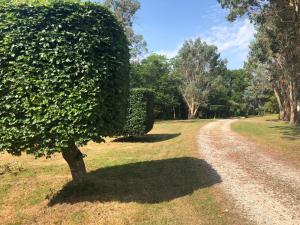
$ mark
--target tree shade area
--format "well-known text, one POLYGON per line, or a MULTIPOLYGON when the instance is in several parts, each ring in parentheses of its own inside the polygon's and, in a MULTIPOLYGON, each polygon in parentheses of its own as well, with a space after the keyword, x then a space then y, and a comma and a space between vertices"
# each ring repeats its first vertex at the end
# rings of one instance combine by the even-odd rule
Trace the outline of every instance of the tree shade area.
POLYGON ((23 150, 38 157, 49 156, 57 152, 62 152, 70 167, 74 179, 79 179, 85 172, 83 157, 77 147, 85 145, 89 141, 102 142, 102 137, 115 135, 120 132, 123 128, 127 113, 129 78, 129 61, 128 44, 121 25, 109 11, 98 4, 88 3, 56 3, 46 6, 37 6, 33 7, 25 5, 16 6, 11 4, 1 5, 0 10, 1 23, 0 28, 0 118, 1 134, 0 149, 19 156, 23 150))

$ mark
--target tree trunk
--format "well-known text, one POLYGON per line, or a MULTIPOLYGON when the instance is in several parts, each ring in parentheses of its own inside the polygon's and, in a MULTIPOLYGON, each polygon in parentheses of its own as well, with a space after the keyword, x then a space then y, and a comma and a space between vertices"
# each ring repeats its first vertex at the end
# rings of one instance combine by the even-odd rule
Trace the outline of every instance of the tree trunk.
POLYGON ((280 113, 279 118, 280 120, 284 120, 285 115, 285 111, 283 105, 283 101, 282 96, 277 88, 275 86, 274 91, 277 101, 279 108, 280 113))
POLYGON ((196 118, 195 115, 194 115, 191 113, 190 112, 189 119, 195 119, 196 118))
POLYGON ((289 86, 289 91, 290 105, 291 113, 290 120, 290 124, 295 125, 297 122, 297 113, 298 115, 297 108, 297 96, 296 85, 294 81, 290 81, 289 86))
POLYGON ((176 120, 176 109, 173 105, 173 119, 176 120))
POLYGON ((194 106, 190 109, 189 110, 189 119, 196 119, 197 114, 198 110, 198 108, 193 105, 194 106))
POLYGON ((286 96, 288 95, 283 93, 277 88, 279 87, 273 87, 274 91, 278 104, 280 112, 279 119, 283 121, 290 121, 291 108, 289 100, 289 96, 286 96))
POLYGON ((291 108, 290 103, 288 99, 285 99, 283 103, 283 109, 284 113, 283 117, 283 121, 290 121, 291 113, 291 108))
POLYGON ((83 155, 75 144, 76 143, 72 142, 67 150, 63 151, 62 154, 64 159, 65 159, 69 166, 72 176, 73 180, 75 183, 79 183, 83 181, 86 175, 86 169, 85 164, 83 159, 83 155))

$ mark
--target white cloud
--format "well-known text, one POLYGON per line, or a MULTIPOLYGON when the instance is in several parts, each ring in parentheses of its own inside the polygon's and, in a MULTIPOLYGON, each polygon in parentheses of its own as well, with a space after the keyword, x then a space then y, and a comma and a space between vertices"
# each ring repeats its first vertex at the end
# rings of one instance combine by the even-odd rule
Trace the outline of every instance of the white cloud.
POLYGON ((207 32, 199 36, 203 39, 203 40, 210 44, 216 45, 220 52, 223 57, 228 59, 228 64, 229 68, 237 68, 241 67, 246 60, 249 52, 249 46, 252 40, 254 40, 255 30, 254 25, 250 23, 249 19, 245 19, 245 20, 233 23, 229 25, 223 26, 217 26, 213 27, 207 32))
POLYGON ((211 44, 213 44, 217 46, 220 52, 231 50, 238 53, 238 54, 242 52, 248 51, 250 42, 252 41, 254 37, 255 31, 253 24, 251 24, 249 20, 246 19, 242 22, 232 24, 232 26, 217 26, 213 27, 206 33, 202 35, 202 38, 207 42, 211 44))
MULTIPOLYGON (((207 32, 201 34, 194 37, 187 38, 186 40, 190 39, 194 39, 198 37, 210 44, 216 45, 219 51, 223 57, 228 59, 229 63, 229 68, 236 68, 242 65, 247 58, 249 50, 249 46, 251 42, 254 38, 255 30, 254 25, 250 23, 249 19, 245 19, 245 20, 232 23, 228 25, 211 27, 207 32)), ((176 56, 183 43, 183 41, 173 50, 161 50, 155 53, 165 55, 169 58, 176 56)))

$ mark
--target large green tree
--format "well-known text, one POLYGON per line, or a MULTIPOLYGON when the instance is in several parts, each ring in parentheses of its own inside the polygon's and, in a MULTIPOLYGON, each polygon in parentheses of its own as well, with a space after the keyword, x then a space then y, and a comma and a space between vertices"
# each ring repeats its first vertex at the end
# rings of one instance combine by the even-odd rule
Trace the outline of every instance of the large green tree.
POLYGON ((154 109, 156 118, 163 119, 176 118, 178 114, 176 116, 176 111, 178 112, 178 108, 181 102, 181 98, 179 90, 179 80, 175 73, 172 72, 171 63, 166 57, 162 55, 152 54, 140 62, 136 64, 132 64, 131 79, 131 88, 146 88, 151 89, 155 93, 154 102, 154 109))
POLYGON ((123 24, 125 31, 127 37, 131 45, 131 57, 132 61, 136 61, 139 60, 142 55, 147 52, 147 44, 142 35, 138 34, 135 33, 133 29, 133 24, 134 18, 137 12, 140 8, 140 4, 138 0, 105 0, 104 5, 111 9, 114 13, 118 20, 123 24))
POLYGON ((0 151, 6 151, 17 156, 24 152, 38 157, 49 156, 60 151, 69 165, 74 181, 81 181, 86 172, 82 154, 78 148, 91 140, 99 142, 103 141, 102 137, 114 135, 121 132, 126 118, 127 112, 129 81, 129 56, 128 43, 122 27, 112 14, 105 8, 97 4, 91 3, 65 3, 61 2, 44 6, 33 6, 22 5, 18 6, 6 4, 0 6, 0 151))
POLYGON ((246 112, 246 107, 245 102, 243 99, 243 97, 245 90, 249 85, 249 79, 244 69, 240 69, 238 70, 228 70, 225 75, 224 78, 225 87, 227 88, 227 95, 229 110, 229 114, 235 116, 240 116, 245 114, 246 112))
POLYGON ((176 72, 180 75, 181 79, 181 84, 180 89, 183 97, 188 107, 189 111, 188 118, 195 118, 197 115, 200 106, 204 106, 207 104, 210 94, 213 89, 215 82, 218 81, 218 76, 225 72, 226 68, 226 62, 220 58, 220 55, 217 51, 217 47, 208 44, 204 42, 203 43, 199 37, 198 39, 186 41, 183 45, 178 54, 175 61, 175 68, 176 72))
POLYGON ((286 75, 284 69, 280 64, 278 60, 279 59, 275 53, 273 55, 272 46, 276 46, 276 42, 272 39, 270 39, 267 33, 266 26, 260 26, 257 31, 256 37, 254 42, 250 46, 250 51, 246 65, 246 69, 251 76, 257 72, 263 70, 263 73, 261 73, 269 83, 265 88, 267 89, 271 84, 272 90, 273 88, 275 98, 276 98, 280 114, 279 119, 286 121, 290 121, 291 111, 290 102, 288 92, 288 87, 286 79, 286 75))
MULTIPOLYGON (((249 84, 246 88, 243 94, 243 98, 245 102, 246 105, 247 115, 262 115, 266 113, 266 112, 270 112, 270 110, 265 107, 270 104, 270 101, 272 101, 273 93, 272 86, 267 75, 267 71, 264 65, 260 65, 250 70, 252 71, 248 74, 249 76, 249 84)), ((271 109, 271 112, 277 111, 276 110, 276 109, 271 109)))

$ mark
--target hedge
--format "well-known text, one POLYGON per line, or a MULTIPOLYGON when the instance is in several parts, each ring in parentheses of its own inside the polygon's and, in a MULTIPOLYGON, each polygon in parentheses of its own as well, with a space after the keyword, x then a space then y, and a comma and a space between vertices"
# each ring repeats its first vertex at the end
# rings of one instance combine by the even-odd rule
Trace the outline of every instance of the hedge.
POLYGON ((0 151, 7 151, 12 154, 20 155, 23 150, 38 157, 62 151, 74 143, 79 147, 91 140, 100 142, 104 136, 112 136, 119 132, 123 129, 127 114, 129 87, 129 58, 128 43, 122 27, 112 14, 106 8, 94 3, 71 3, 61 2, 47 5, 33 6, 4 4, 0 5, 0 151))
POLYGON ((147 134, 153 128, 154 122, 154 109, 153 105, 154 97, 154 93, 148 89, 137 88, 135 89, 131 89, 130 94, 128 114, 126 124, 124 128, 123 135, 128 136, 138 136, 147 134))

